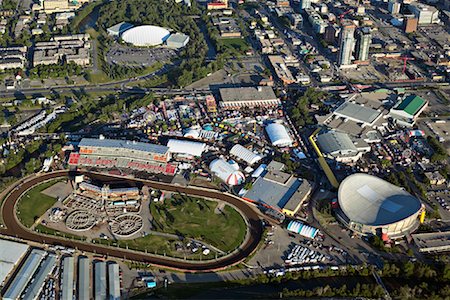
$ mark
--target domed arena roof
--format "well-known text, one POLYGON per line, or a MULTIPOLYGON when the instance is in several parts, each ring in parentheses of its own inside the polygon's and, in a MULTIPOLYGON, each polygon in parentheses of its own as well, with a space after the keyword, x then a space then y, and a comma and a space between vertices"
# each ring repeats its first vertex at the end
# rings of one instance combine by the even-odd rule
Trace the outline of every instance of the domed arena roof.
POLYGON ((166 29, 158 26, 148 25, 144 25, 140 26, 134 27, 126 31, 122 35, 122 39, 126 42, 131 44, 135 46, 156 46, 164 43, 166 39, 170 36, 170 32, 166 29))
POLYGON ((345 215, 353 222, 371 226, 379 226, 392 224, 408 218, 418 212, 421 208, 421 204, 420 200, 403 190, 403 189, 377 177, 362 173, 358 173, 349 176, 343 180, 339 187, 338 196, 338 200, 340 208, 345 215))

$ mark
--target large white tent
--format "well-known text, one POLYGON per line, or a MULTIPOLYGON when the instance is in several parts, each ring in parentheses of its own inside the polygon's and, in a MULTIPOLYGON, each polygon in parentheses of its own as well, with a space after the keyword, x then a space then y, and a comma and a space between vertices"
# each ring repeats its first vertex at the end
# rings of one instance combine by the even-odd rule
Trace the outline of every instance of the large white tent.
POLYGON ((189 156, 200 157, 205 150, 206 146, 206 144, 204 143, 191 141, 172 139, 170 139, 167 144, 170 153, 175 154, 187 155, 189 156))
POLYGON ((244 182, 245 178, 244 174, 240 171, 235 168, 234 166, 222 159, 217 159, 211 162, 209 167, 212 173, 218 177, 229 185, 238 185, 244 182))
POLYGON ((230 151, 230 154, 244 161, 249 165, 252 165, 262 159, 262 156, 253 152, 239 144, 235 144, 230 151))
POLYGON ((287 129, 282 124, 276 123, 272 123, 268 125, 267 125, 265 129, 273 146, 280 147, 284 147, 291 146, 292 144, 292 140, 289 135, 287 129))

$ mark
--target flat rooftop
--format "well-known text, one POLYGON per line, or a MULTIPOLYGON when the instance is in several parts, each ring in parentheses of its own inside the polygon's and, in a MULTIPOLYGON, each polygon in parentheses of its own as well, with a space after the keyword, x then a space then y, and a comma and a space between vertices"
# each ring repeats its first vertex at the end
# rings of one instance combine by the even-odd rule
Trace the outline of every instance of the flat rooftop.
POLYGON ((339 115, 343 117, 348 118, 356 122, 372 124, 379 116, 381 113, 378 111, 369 107, 363 106, 360 104, 349 102, 345 102, 335 110, 333 114, 339 115))
POLYGON ((223 102, 231 102, 248 101, 269 100, 273 100, 277 99, 277 98, 272 88, 267 86, 260 86, 258 87, 250 87, 228 88, 223 88, 219 89, 220 95, 223 102))
POLYGON ((169 148, 165 146, 147 143, 126 140, 104 139, 100 139, 84 138, 79 142, 79 147, 87 147, 110 148, 121 148, 139 151, 155 153, 164 154, 168 152, 169 148))
POLYGON ((411 95, 407 97, 402 101, 394 108, 397 110, 402 110, 410 115, 415 115, 426 103, 426 101, 420 97, 416 95, 411 95))
POLYGON ((296 178, 292 177, 289 182, 285 185, 279 183, 265 178, 266 177, 259 177, 253 184, 252 189, 245 194, 244 197, 254 201, 269 205, 280 210, 283 209, 290 199, 301 185, 301 181, 296 178))
POLYGON ((412 234, 414 241, 419 249, 420 252, 443 252, 450 251, 450 230, 445 232, 422 233, 420 234, 412 234))
POLYGON ((28 245, 11 241, 0 239, 0 285, 3 285, 5 280, 8 275, 18 263, 21 258, 27 251, 29 247, 28 245))

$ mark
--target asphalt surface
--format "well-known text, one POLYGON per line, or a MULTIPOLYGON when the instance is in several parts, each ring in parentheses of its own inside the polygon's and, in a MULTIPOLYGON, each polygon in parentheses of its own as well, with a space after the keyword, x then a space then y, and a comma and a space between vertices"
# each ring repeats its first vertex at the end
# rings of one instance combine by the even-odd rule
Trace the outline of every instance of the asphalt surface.
MULTIPOLYGON (((97 254, 109 256, 148 263, 156 266, 174 269, 189 272, 199 272, 216 271, 240 262, 253 252, 261 239, 263 230, 261 222, 256 211, 246 203, 236 197, 222 193, 218 191, 206 190, 202 190, 186 187, 176 186, 169 184, 143 180, 123 179, 123 180, 147 185, 152 188, 198 196, 218 199, 226 202, 234 206, 247 218, 248 224, 249 236, 237 251, 225 257, 210 261, 198 262, 179 260, 117 248, 110 247, 78 241, 74 241, 48 235, 43 235, 28 229, 21 224, 16 217, 16 210, 15 206, 21 194, 31 187, 42 182, 53 178, 64 177, 71 177, 76 174, 68 171, 58 171, 60 172, 49 173, 37 176, 24 183, 17 185, 5 199, 2 208, 2 213, 4 224, 7 228, 0 231, 3 234, 43 244, 60 245, 88 252, 93 252, 97 254)), ((105 180, 116 181, 120 179, 116 177, 107 175, 92 174, 84 171, 84 174, 105 180)))

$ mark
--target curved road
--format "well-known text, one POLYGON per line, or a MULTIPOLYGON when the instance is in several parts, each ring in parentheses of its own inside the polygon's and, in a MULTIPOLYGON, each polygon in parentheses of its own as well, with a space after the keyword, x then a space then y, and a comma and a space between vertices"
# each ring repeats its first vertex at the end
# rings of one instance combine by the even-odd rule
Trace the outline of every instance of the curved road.
MULTIPOLYGON (((24 183, 19 183, 4 200, 2 208, 2 215, 6 228, 0 231, 3 234, 13 236, 43 244, 49 244, 60 245, 85 251, 120 258, 125 258, 131 260, 140 261, 158 266, 190 272, 200 272, 215 271, 240 262, 253 252, 261 239, 263 230, 262 225, 257 213, 247 204, 238 198, 230 195, 215 191, 176 186, 170 184, 127 178, 123 180, 139 182, 153 188, 205 197, 214 198, 227 202, 236 207, 243 214, 247 217, 248 223, 249 236, 238 250, 227 256, 220 259, 201 262, 197 262, 180 260, 117 248, 107 247, 101 245, 63 239, 53 236, 39 234, 24 227, 17 219, 15 206, 22 193, 31 187, 43 181, 59 177, 66 177, 76 175, 65 171, 50 173, 35 177, 24 183)), ((117 177, 106 175, 92 174, 97 177, 100 176, 106 179, 114 180, 118 180, 117 177)))

